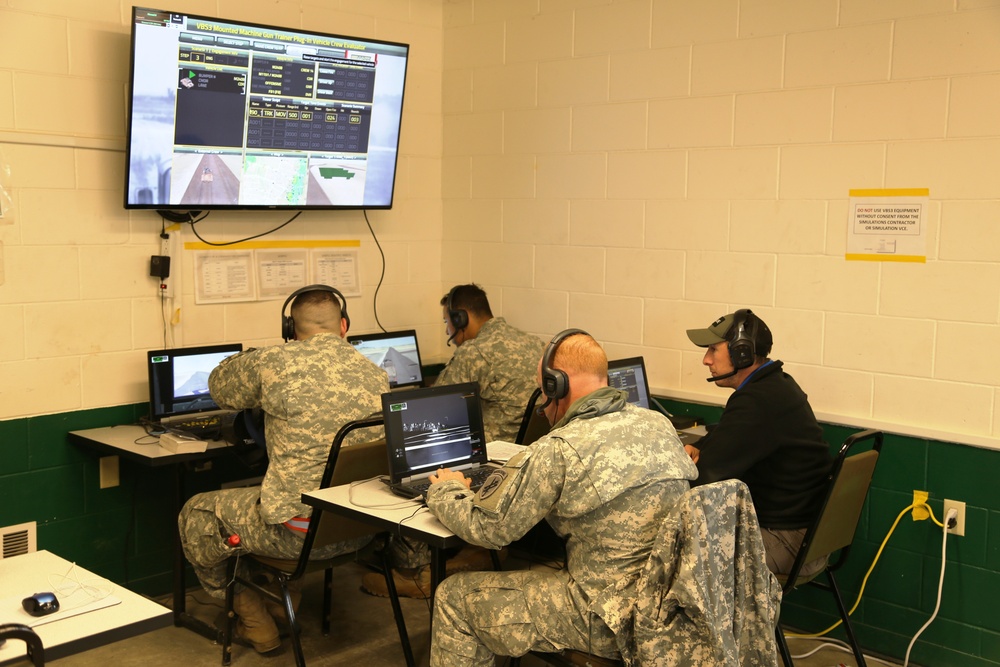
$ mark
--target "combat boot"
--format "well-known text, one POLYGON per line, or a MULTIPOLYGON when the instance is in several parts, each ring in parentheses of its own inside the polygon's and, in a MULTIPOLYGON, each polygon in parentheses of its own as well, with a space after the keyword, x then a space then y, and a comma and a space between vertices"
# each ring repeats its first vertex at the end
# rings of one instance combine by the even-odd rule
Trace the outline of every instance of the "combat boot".
POLYGON ((263 599, 257 592, 250 589, 246 589, 235 594, 233 601, 233 610, 239 616, 236 628, 236 636, 249 642, 258 653, 266 653, 277 649, 282 644, 275 621, 267 611, 263 599))

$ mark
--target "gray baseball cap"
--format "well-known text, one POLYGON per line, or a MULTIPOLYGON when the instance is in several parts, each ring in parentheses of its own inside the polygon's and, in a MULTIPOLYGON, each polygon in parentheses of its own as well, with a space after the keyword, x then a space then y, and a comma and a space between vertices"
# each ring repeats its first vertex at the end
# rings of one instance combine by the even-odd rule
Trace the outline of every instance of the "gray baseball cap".
MULTIPOLYGON (((736 313, 730 313, 719 318, 706 328, 702 329, 691 329, 686 331, 688 337, 696 345, 700 347, 708 347, 715 344, 728 341, 732 338, 732 330, 736 317, 736 313)), ((770 352, 773 342, 771 332, 765 323, 751 311, 748 311, 744 326, 748 334, 753 340, 758 355, 765 356, 770 352)))

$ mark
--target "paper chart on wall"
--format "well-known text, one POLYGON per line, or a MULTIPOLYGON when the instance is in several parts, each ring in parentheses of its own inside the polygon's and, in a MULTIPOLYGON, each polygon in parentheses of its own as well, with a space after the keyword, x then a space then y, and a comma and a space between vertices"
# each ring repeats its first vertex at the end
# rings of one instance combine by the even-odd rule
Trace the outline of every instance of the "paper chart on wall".
POLYGON ((927 211, 929 203, 929 188, 910 188, 906 189, 850 189, 850 198, 847 249, 844 259, 858 261, 926 262, 927 211))
POLYGON ((194 256, 195 264, 195 304, 203 304, 252 301, 256 298, 253 252, 249 250, 229 250, 227 251, 197 251, 194 256))

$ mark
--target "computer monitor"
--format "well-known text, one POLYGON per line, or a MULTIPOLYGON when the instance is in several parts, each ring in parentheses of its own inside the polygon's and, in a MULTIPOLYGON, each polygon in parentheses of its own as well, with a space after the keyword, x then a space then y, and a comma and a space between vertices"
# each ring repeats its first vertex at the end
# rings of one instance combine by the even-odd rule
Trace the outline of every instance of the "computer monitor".
POLYGON ((487 452, 478 382, 471 382, 414 389, 406 392, 382 394, 382 406, 392 482, 397 483, 427 476, 442 467, 460 470, 487 463, 487 452))
POLYGON ((403 330, 399 331, 352 335, 346 338, 355 348, 387 373, 391 388, 422 386, 423 380, 420 355, 415 330, 403 330))
POLYGON ((608 385, 628 392, 628 399, 630 403, 648 409, 652 408, 648 383, 643 356, 608 361, 608 385))
POLYGON ((208 380, 212 370, 224 359, 243 350, 241 343, 225 344, 147 351, 150 404, 150 419, 155 422, 162 422, 176 416, 215 411, 220 409, 209 393, 208 380))

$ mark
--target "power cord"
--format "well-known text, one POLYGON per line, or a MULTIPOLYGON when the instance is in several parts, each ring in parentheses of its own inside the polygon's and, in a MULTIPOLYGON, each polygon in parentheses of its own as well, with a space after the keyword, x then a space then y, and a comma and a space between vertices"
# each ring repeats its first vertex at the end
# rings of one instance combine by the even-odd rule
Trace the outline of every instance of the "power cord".
POLYGON ((299 217, 303 211, 298 211, 290 218, 276 227, 267 231, 258 234, 228 242, 212 242, 207 240, 200 235, 196 229, 196 224, 209 216, 210 212, 207 212, 196 220, 192 215, 190 220, 183 221, 190 225, 193 235, 206 245, 220 247, 233 245, 265 236, 273 233, 283 228, 299 217))
MULTIPOLYGON (((927 511, 931 520, 943 530, 942 561, 937 603, 931 617, 912 639, 907 650, 906 658, 903 667, 907 666, 910 651, 917 638, 927 628, 937 615, 940 604, 943 585, 945 566, 945 555, 947 542, 948 528, 954 527, 958 511, 953 509, 949 510, 944 523, 937 519, 931 507, 925 502, 915 502, 903 509, 896 518, 882 542, 870 566, 863 579, 862 584, 855 602, 848 612, 848 616, 854 613, 860 603, 868 580, 878 562, 883 551, 899 522, 907 513, 918 509, 922 509, 927 511)), ((786 633, 786 637, 801 638, 821 638, 842 624, 842 619, 838 621, 826 629, 816 633, 807 634, 795 633, 786 633)), ((806 657, 815 652, 815 650, 807 654, 793 657, 798 658, 806 657)), ((830 640, 829 645, 834 646, 835 640, 830 640)))
POLYGON ((376 323, 383 332, 387 331, 378 318, 377 305, 378 294, 384 278, 386 265, 385 255, 371 224, 368 218, 367 209, 362 209, 365 221, 367 225, 380 254, 381 260, 381 272, 380 277, 375 289, 373 297, 373 311, 376 323))
POLYGON ((923 626, 919 629, 910 642, 907 649, 904 662, 902 667, 907 667, 909 661, 910 653, 917 639, 936 617, 940 607, 942 595, 946 564, 946 557, 948 528, 954 527, 957 516, 957 510, 953 508, 948 511, 946 517, 945 524, 942 528, 942 541, 941 568, 938 587, 936 604, 933 613, 923 626))

